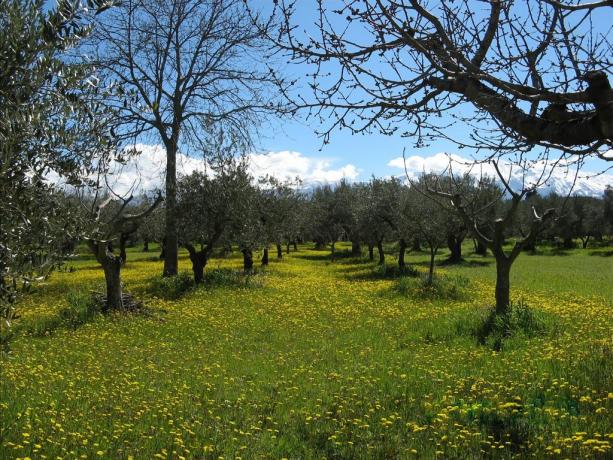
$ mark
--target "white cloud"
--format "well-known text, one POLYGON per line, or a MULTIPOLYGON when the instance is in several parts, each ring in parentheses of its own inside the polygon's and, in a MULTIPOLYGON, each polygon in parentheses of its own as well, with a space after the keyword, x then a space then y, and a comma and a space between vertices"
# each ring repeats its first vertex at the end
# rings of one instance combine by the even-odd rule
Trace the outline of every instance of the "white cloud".
POLYGON ((311 185, 321 183, 334 183, 338 182, 342 179, 353 181, 358 178, 359 173, 358 169, 352 164, 347 164, 335 169, 331 160, 305 157, 302 153, 293 151, 280 151, 257 154, 250 154, 249 159, 250 171, 256 177, 261 177, 267 175, 273 176, 282 180, 300 178, 304 184, 311 185))
MULTIPOLYGON (((248 158, 250 172, 256 179, 267 175, 282 180, 293 180, 299 177, 305 186, 323 183, 336 183, 343 179, 353 181, 357 179, 359 172, 353 164, 347 164, 334 168, 332 160, 327 159, 306 157, 302 153, 293 151, 281 151, 264 153, 250 154, 248 158)), ((166 163, 164 147, 160 145, 136 144, 134 148, 141 153, 131 158, 124 164, 115 163, 111 165, 107 180, 109 185, 114 192, 121 195, 159 189, 163 189, 166 163)), ((205 160, 196 158, 180 153, 177 156, 177 171, 179 175, 189 174, 197 170, 204 171, 206 167, 205 160)), ((46 176, 49 181, 59 185, 59 177, 55 173, 51 173, 46 176)))
MULTIPOLYGON (((602 195, 607 185, 613 185, 613 174, 579 171, 578 175, 574 164, 559 164, 553 168, 550 163, 542 161, 535 161, 530 166, 528 170, 524 171, 516 166, 501 162, 499 166, 503 176, 509 180, 511 187, 518 190, 522 188, 522 185, 529 186, 536 184, 544 184, 538 189, 543 193, 554 191, 559 194, 567 194, 575 182, 572 194, 596 196, 602 195)), ((454 174, 461 174, 468 173, 476 177, 483 175, 497 177, 494 166, 488 163, 480 164, 475 164, 471 159, 462 157, 456 154, 438 153, 429 157, 415 155, 405 158, 401 157, 395 158, 388 162, 387 166, 402 170, 401 176, 405 176, 405 164, 407 173, 412 178, 416 177, 422 173, 449 173, 450 164, 454 174)))

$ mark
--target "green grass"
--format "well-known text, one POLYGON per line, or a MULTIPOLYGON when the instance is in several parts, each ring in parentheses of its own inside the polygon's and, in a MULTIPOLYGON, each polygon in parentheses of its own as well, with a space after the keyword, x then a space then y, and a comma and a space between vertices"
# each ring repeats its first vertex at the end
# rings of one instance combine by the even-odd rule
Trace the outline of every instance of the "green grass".
MULTIPOLYGON (((493 298, 493 259, 468 256, 468 264, 436 268, 439 273, 468 278, 467 295, 457 299, 423 298, 396 293, 397 279, 363 260, 342 257, 331 264, 325 252, 304 247, 258 274, 256 283, 240 278, 241 258, 213 259, 207 268, 212 273, 209 285, 181 291, 175 301, 154 295, 152 285, 163 269, 155 253, 130 252, 124 274, 125 287, 150 307, 148 315, 77 315, 78 321, 56 327, 47 334, 32 334, 32 325, 60 316, 68 304, 67 293, 101 289, 102 272, 88 256, 68 263, 75 271, 57 273, 23 302, 10 358, 0 363, 0 458, 205 458, 511 458, 516 457, 611 458, 613 439, 613 282, 613 258, 574 249, 566 255, 521 255, 513 269, 513 299, 523 298, 549 324, 542 333, 511 337, 500 352, 478 344, 468 331, 485 315, 493 298)), ((428 255, 417 253, 406 258, 423 273, 428 255)), ((179 269, 189 271, 189 261, 182 253, 179 269)))

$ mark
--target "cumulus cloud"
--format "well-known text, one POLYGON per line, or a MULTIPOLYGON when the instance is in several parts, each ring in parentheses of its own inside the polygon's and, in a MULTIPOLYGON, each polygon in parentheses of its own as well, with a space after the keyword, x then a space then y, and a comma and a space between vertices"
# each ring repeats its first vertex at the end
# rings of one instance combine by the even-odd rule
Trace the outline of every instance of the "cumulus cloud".
MULTIPOLYGON (((308 157, 299 152, 291 151, 277 151, 279 152, 255 153, 248 156, 250 173, 256 178, 271 176, 281 180, 294 180, 298 178, 307 186, 325 183, 337 183, 343 179, 353 181, 357 179, 359 172, 357 168, 351 164, 340 165, 336 168, 333 160, 308 157)), ((137 193, 141 191, 149 191, 163 188, 166 164, 165 151, 162 145, 136 144, 134 148, 141 153, 129 159, 126 164, 115 164, 111 165, 107 180, 110 187, 118 194, 137 193)), ((177 157, 177 171, 179 175, 206 170, 206 164, 203 158, 195 158, 179 153, 177 157)), ((57 175, 50 174, 47 179, 53 182, 57 182, 57 175)))
POLYGON ((351 164, 347 164, 338 168, 333 168, 333 161, 326 159, 320 159, 305 157, 302 153, 293 151, 281 151, 258 154, 253 154, 249 155, 249 166, 252 174, 256 177, 262 177, 268 175, 273 176, 281 180, 299 178, 307 185, 312 185, 322 183, 336 183, 343 179, 353 181, 357 179, 359 172, 357 168, 351 164))
MULTIPOLYGON (((535 161, 526 172, 521 169, 510 164, 501 162, 499 166, 502 174, 509 182, 513 188, 518 190, 525 186, 531 186, 537 184, 543 184, 539 189, 542 193, 554 192, 561 194, 567 194, 572 189, 573 194, 589 196, 601 196, 607 185, 613 185, 613 174, 591 172, 587 171, 576 171, 576 166, 572 164, 559 164, 553 169, 550 164, 543 161, 535 161)), ((483 175, 493 177, 498 177, 492 164, 476 164, 470 159, 456 154, 439 153, 429 156, 420 156, 416 155, 405 158, 401 157, 395 158, 388 162, 387 166, 402 170, 401 175, 408 174, 412 179, 423 173, 448 173, 450 166, 454 174, 461 174, 468 173, 476 177, 483 175)))

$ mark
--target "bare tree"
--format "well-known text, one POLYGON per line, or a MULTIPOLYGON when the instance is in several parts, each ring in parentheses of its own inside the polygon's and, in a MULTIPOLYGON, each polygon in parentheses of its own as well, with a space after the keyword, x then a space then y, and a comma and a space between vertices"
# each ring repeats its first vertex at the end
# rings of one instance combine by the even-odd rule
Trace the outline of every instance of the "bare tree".
POLYGON ((177 207, 176 203, 177 153, 191 144, 200 146, 206 136, 205 132, 212 124, 241 135, 245 143, 249 143, 251 129, 265 110, 270 109, 268 68, 263 62, 262 27, 255 27, 241 0, 126 0, 107 14, 97 26, 92 48, 101 67, 111 81, 115 81, 123 94, 128 96, 129 103, 123 98, 108 102, 120 114, 126 136, 143 136, 149 134, 163 143, 166 150, 164 268, 164 275, 176 275, 178 266, 177 207))
POLYGON ((278 0, 273 13, 284 20, 281 34, 270 37, 280 49, 299 62, 311 64, 314 70, 310 90, 300 95, 286 93, 297 109, 308 108, 324 122, 324 143, 333 129, 344 128, 354 133, 372 130, 411 137, 419 147, 434 137, 449 139, 453 118, 439 116, 444 112, 473 128, 469 139, 451 138, 456 144, 482 149, 495 149, 495 155, 507 151, 516 152, 542 146, 544 156, 552 149, 577 158, 588 155, 613 162, 613 92, 608 79, 611 67, 610 24, 597 26, 600 17, 611 13, 612 0, 584 2, 578 0, 502 1, 477 2, 466 0, 419 1, 415 0, 342 0, 338 2, 313 2, 315 26, 302 27, 297 22, 295 1, 278 0))

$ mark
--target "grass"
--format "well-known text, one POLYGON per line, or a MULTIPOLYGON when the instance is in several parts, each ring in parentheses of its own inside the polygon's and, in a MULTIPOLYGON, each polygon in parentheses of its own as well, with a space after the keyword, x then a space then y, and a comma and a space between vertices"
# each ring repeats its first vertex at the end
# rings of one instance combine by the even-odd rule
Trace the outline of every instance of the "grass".
MULTIPOLYGON (((613 287, 604 281, 613 271, 613 258, 590 256, 589 251, 573 250, 566 256, 522 254, 513 269, 513 299, 523 298, 539 317, 556 319, 547 332, 512 336, 501 353, 480 345, 466 331, 485 314, 493 295, 493 265, 466 264, 436 269, 440 274, 469 278, 468 295, 457 299, 423 298, 395 293, 396 278, 370 275, 378 270, 374 264, 354 258, 327 259, 324 252, 305 247, 269 267, 252 283, 234 279, 243 259, 238 256, 210 261, 210 284, 181 291, 176 301, 156 295, 151 283, 163 269, 155 253, 129 252, 128 263, 123 272, 126 289, 145 301, 153 315, 78 316, 74 327, 59 327, 43 337, 28 332, 27 326, 56 317, 69 305, 66 292, 99 290, 103 274, 94 261, 84 256, 71 262, 74 272, 57 272, 20 305, 22 330, 15 335, 10 358, 0 363, 0 458, 110 458, 114 459, 323 458, 611 458, 613 439, 613 287)), ((424 272, 427 254, 414 254, 406 261, 424 272)), ((185 254, 181 255, 180 270, 191 269, 185 254)))

